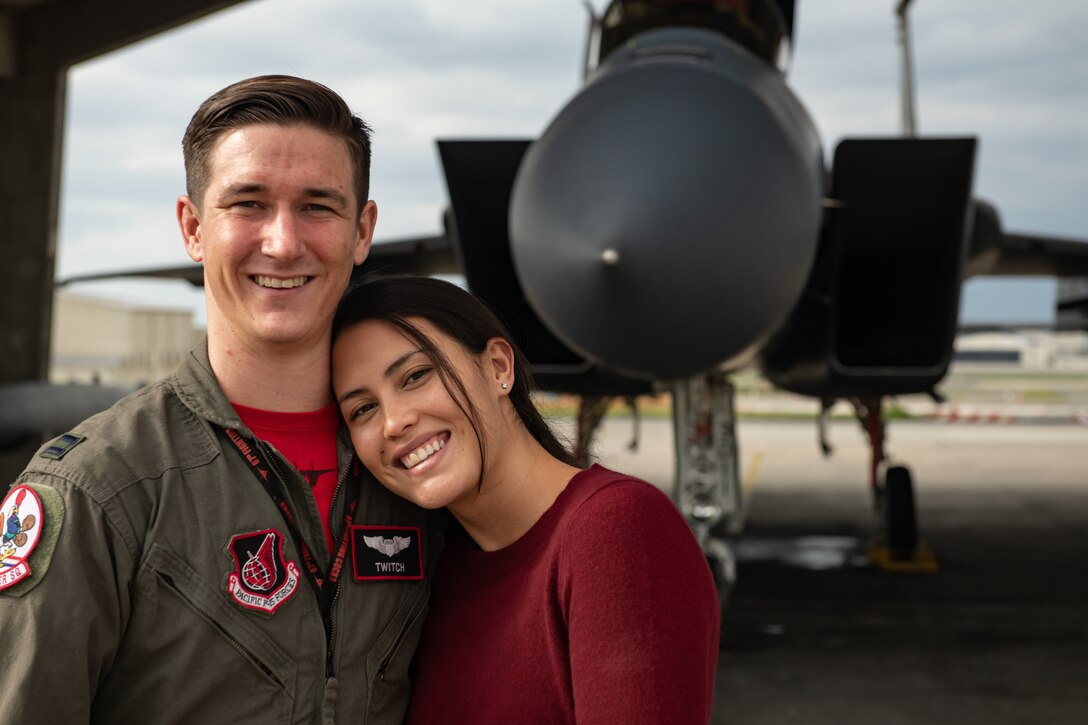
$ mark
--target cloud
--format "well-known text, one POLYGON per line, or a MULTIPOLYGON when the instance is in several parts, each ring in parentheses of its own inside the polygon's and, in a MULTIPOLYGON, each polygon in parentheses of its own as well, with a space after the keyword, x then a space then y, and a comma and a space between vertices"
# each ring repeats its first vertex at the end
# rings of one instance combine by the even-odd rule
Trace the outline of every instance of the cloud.
MULTIPOLYGON (((65 274, 101 269, 116 262, 136 266, 183 258, 173 217, 174 198, 183 190, 179 140, 194 109, 212 92, 242 77, 281 71, 317 79, 339 91, 376 129, 372 188, 380 206, 379 238, 436 231, 446 198, 434 140, 453 137, 536 137, 578 87, 586 29, 586 13, 578 2, 483 0, 253 0, 79 66, 70 73, 59 255, 65 274)), ((912 5, 920 125, 924 133, 977 134, 981 140, 975 188, 998 205, 1008 227, 1088 238, 1088 211, 1080 198, 1088 186, 1088 51, 1088 29, 1079 0, 1055 0, 1042 5, 1013 0, 931 1, 912 5)), ((788 79, 813 117, 828 151, 843 136, 899 134, 899 58, 891 4, 866 0, 804 0, 798 4, 795 52, 788 79)))

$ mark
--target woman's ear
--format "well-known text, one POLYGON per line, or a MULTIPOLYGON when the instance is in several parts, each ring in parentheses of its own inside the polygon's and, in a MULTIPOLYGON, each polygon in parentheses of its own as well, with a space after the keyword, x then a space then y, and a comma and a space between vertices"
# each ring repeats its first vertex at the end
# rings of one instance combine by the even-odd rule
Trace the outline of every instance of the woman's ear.
POLYGON ((514 352, 512 346, 505 338, 495 337, 488 340, 484 355, 485 373, 488 380, 493 382, 503 395, 507 395, 514 384, 514 352))

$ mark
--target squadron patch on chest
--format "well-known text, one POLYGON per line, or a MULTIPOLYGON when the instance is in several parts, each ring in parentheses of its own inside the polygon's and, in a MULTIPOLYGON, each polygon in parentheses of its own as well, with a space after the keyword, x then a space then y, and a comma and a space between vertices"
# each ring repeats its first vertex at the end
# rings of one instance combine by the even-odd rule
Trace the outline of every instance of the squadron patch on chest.
POLYGON ((19 485, 12 488, 0 506, 0 514, 3 518, 3 531, 0 535, 0 590, 4 590, 31 576, 31 569, 28 559, 40 540, 44 519, 41 501, 35 491, 27 485, 19 485))
POLYGON ((235 562, 235 570, 228 575, 227 590, 231 597, 244 607, 269 613, 273 613, 296 593, 300 578, 300 571, 295 563, 283 559, 283 535, 274 528, 233 536, 228 547, 235 562))
POLYGON ((351 526, 352 557, 354 578, 358 581, 406 580, 418 580, 423 579, 421 534, 419 527, 363 526, 351 526))

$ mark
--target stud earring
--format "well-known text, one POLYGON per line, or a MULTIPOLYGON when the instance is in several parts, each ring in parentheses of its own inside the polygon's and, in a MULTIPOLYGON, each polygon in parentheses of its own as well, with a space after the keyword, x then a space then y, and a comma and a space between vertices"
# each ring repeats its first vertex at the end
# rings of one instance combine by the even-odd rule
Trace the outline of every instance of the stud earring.
POLYGON ((501 383, 501 389, 506 390, 507 390, 509 386, 508 385, 506 382, 502 382, 504 383, 501 383))

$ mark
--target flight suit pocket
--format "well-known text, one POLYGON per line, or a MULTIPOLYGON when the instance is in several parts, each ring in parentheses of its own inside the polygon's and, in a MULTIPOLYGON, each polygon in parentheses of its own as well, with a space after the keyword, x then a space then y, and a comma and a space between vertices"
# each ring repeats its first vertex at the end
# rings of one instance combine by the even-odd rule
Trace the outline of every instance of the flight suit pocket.
POLYGON ((408 671, 420 637, 429 599, 429 582, 417 586, 402 602, 388 626, 378 639, 367 664, 369 683, 368 721, 379 720, 389 713, 402 713, 407 705, 406 699, 410 690, 408 683, 408 671))
POLYGON ((177 633, 166 645, 186 691, 192 693, 195 712, 207 707, 215 721, 248 722, 250 717, 260 714, 265 722, 289 722, 294 699, 296 665, 286 652, 241 611, 229 603, 224 595, 207 584, 187 562, 178 555, 156 544, 147 557, 140 585, 156 604, 146 607, 161 619, 160 626, 177 633), (195 615, 196 621, 184 615, 185 611, 195 615))
MULTIPOLYGON (((394 622, 395 626, 390 627, 376 649, 381 654, 375 674, 379 680, 383 680, 387 677, 390 666, 404 642, 421 623, 421 619, 427 603, 429 587, 419 587, 407 600, 402 606, 394 622)), ((416 637, 412 637, 412 643, 409 650, 409 660, 415 649, 414 644, 418 639, 418 632, 416 637)))

